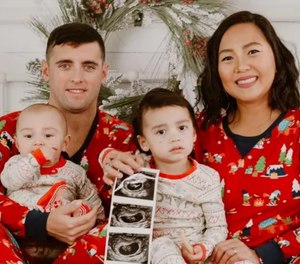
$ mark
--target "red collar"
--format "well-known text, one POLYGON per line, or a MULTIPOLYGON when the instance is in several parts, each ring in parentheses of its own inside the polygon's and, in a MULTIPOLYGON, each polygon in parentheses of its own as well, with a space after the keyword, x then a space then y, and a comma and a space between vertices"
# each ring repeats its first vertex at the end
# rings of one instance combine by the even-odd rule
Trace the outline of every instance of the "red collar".
POLYGON ((57 163, 50 167, 41 167, 40 170, 41 175, 47 175, 56 174, 58 171, 58 169, 64 166, 65 166, 65 165, 67 161, 62 157, 61 157, 59 161, 57 163))
MULTIPOLYGON (((197 169, 197 163, 194 159, 190 158, 189 157, 189 161, 191 162, 191 167, 185 172, 181 174, 175 174, 177 175, 171 174, 167 174, 160 172, 159 176, 163 178, 166 178, 171 180, 175 180, 184 178, 189 175, 197 169)), ((151 158, 150 163, 151 164, 149 164, 151 168, 155 168, 155 164, 153 158, 151 158)))

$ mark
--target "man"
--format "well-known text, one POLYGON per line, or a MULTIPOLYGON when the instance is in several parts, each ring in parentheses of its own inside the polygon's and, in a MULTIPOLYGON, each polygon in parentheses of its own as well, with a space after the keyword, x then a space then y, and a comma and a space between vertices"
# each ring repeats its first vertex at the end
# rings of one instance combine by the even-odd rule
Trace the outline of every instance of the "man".
MULTIPOLYGON (((71 141, 65 155, 71 160, 86 169, 88 177, 96 186, 103 204, 106 210, 106 217, 109 212, 110 195, 109 188, 103 183, 103 172, 97 159, 104 159, 100 154, 105 149, 103 156, 111 148, 123 151, 136 150, 131 138, 132 132, 130 126, 118 119, 98 109, 97 100, 101 84, 105 80, 107 73, 107 67, 104 63, 105 59, 105 49, 103 41, 98 32, 89 25, 78 23, 71 23, 60 26, 53 30, 48 39, 46 53, 46 60, 42 62, 42 73, 50 88, 49 103, 57 107, 65 114, 68 124, 68 132, 71 136, 71 141)), ((102 231, 104 224, 97 228, 97 232, 91 241, 77 239, 95 226, 97 208, 93 208, 89 213, 78 217, 71 217, 81 205, 81 201, 76 201, 58 208, 48 213, 32 210, 13 202, 0 192, 0 263, 21 261, 22 263, 29 259, 31 263, 36 263, 26 250, 28 242, 37 244, 37 252, 46 249, 42 246, 52 244, 55 249, 57 244, 65 250, 52 263, 82 263, 86 261, 90 263, 103 263, 105 236, 102 231), (20 251, 15 245, 12 237, 8 231, 14 235, 20 244, 20 251)), ((0 135, 5 134, 13 138, 16 122, 19 112, 15 112, 0 118, 0 135)), ((18 153, 13 141, 6 144, 7 140, 1 140, 0 149, 0 171, 2 171, 4 163, 13 155, 18 153)))

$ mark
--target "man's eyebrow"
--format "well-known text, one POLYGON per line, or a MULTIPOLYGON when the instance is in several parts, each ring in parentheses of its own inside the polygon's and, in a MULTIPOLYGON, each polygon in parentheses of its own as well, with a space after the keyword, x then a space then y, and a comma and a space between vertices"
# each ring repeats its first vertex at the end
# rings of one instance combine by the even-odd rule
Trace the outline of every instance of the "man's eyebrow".
MULTIPOLYGON (((63 59, 55 62, 57 63, 55 64, 66 63, 73 63, 73 61, 69 59, 63 59)), ((95 61, 87 60, 88 61, 83 61, 82 64, 88 64, 99 65, 99 63, 95 61)))
POLYGON ((94 61, 84 61, 83 64, 89 64, 98 65, 100 64, 94 61))
POLYGON ((55 62, 56 64, 65 63, 72 63, 72 60, 66 59, 61 59, 63 60, 59 60, 55 62))

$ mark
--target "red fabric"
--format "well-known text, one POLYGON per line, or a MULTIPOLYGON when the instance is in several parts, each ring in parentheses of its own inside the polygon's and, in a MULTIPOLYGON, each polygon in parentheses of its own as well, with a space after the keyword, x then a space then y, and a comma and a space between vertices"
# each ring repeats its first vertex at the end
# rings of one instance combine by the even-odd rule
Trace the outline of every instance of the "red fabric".
MULTIPOLYGON (((52 263, 54 264, 58 264, 62 263, 67 264, 80 264, 84 263, 95 264, 100 264, 104 263, 104 259, 106 238, 106 223, 102 223, 104 224, 99 225, 92 230, 87 234, 78 239, 72 246, 67 247, 65 251, 52 263)), ((9 233, 5 227, 0 223, 0 263, 8 263, 15 264, 26 263, 25 260, 26 252, 22 253, 13 237, 9 233)), ((44 263, 43 261, 39 261, 28 257, 30 259, 30 263, 33 264, 44 263)))
POLYGON ((22 253, 18 247, 12 236, 2 224, 0 222, 0 253, 1 251, 0 258, 0 263, 9 263, 13 264, 22 263, 24 262, 17 262, 23 260, 23 256, 22 253), (10 262, 6 261, 10 260, 10 262))
MULTIPOLYGON (((261 139, 245 157, 241 157, 232 139, 227 136, 220 123, 211 126, 206 130, 199 130, 195 147, 196 160, 217 170, 221 177, 223 188, 223 195, 229 232, 229 238, 239 238, 250 247, 257 247, 273 239, 278 243, 286 257, 299 255, 300 249, 300 148, 299 140, 300 136, 300 110, 288 112, 278 126, 274 128, 270 137, 261 139)), ((201 125, 201 116, 198 121, 201 125)))

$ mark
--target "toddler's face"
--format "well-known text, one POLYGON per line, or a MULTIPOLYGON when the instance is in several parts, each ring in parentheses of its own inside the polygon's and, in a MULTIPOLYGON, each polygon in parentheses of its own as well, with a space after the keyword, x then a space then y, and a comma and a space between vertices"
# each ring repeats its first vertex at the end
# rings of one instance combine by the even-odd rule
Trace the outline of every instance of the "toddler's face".
POLYGON ((188 111, 186 108, 178 106, 167 106, 160 108, 147 110, 143 116, 143 136, 139 136, 139 142, 143 150, 146 151, 150 150, 157 166, 159 166, 159 162, 166 163, 175 163, 182 160, 186 160, 193 148, 193 144, 196 138, 194 127, 188 111))

